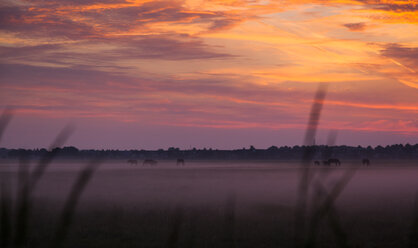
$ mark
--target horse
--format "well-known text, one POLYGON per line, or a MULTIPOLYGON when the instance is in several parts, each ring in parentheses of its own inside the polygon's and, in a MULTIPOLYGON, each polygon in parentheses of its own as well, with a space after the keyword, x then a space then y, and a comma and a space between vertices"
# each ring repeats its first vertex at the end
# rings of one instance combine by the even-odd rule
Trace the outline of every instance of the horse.
POLYGON ((366 159, 362 159, 362 165, 364 165, 369 166, 370 164, 370 160, 365 158, 366 159))
POLYGON ((158 162, 154 160, 150 159, 147 159, 143 161, 143 165, 148 165, 152 166, 157 165, 158 162))
POLYGON ((319 166, 320 164, 320 162, 318 161, 314 161, 314 165, 315 165, 319 166))
POLYGON ((335 166, 340 166, 341 164, 340 160, 335 158, 332 158, 328 160, 329 165, 335 164, 335 166))
POLYGON ((184 166, 185 164, 185 163, 184 159, 180 158, 178 159, 177 160, 176 165, 179 166, 180 165, 184 166))
POLYGON ((139 162, 135 159, 130 159, 126 161, 128 162, 127 163, 131 164, 132 165, 137 165, 138 163, 139 162))

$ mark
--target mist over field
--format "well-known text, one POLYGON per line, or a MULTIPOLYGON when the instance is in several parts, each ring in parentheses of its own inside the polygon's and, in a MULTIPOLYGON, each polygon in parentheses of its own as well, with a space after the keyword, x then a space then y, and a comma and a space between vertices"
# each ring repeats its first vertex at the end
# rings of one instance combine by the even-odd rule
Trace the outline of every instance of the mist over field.
MULTIPOLYGON (((85 247, 166 247, 174 245, 178 247, 233 247, 284 247, 293 247, 294 218, 301 164, 296 161, 217 161, 186 161, 186 166, 177 166, 173 160, 162 160, 155 166, 132 165, 122 161, 107 161, 101 165, 81 196, 68 237, 63 247, 74 247, 81 244, 85 247), (174 244, 168 245, 174 227, 178 232, 174 244), (232 214, 233 218, 229 220, 227 214, 232 214)), ((347 170, 355 169, 355 173, 333 205, 338 214, 339 223, 347 238, 347 247, 408 247, 416 216, 416 200, 418 185, 418 169, 415 161, 402 160, 394 161, 381 160, 373 161, 373 166, 362 166, 358 160, 351 160, 338 167, 314 167, 314 182, 320 182, 328 193, 333 189, 347 170)), ((68 160, 51 164, 33 196, 33 210, 27 243, 34 247, 43 247, 50 241, 62 208, 76 178, 83 166, 81 162, 68 160)), ((325 217, 318 227, 317 246, 322 247, 338 247, 332 228, 325 217)), ((18 173, 16 161, 2 162, 0 174, 3 179, 7 177, 15 189, 18 173)), ((311 191, 308 197, 314 199, 317 191, 311 191)), ((310 208, 312 212, 318 202, 312 202, 310 208)))

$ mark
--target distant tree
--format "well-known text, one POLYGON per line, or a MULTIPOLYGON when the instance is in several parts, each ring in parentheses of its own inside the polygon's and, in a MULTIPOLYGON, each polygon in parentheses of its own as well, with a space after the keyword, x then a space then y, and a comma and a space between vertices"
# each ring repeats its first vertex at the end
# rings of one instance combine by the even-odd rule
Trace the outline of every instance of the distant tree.
POLYGON ((70 147, 66 147, 62 148, 60 152, 62 156, 77 156, 79 151, 76 147, 72 146, 68 146, 70 147))
POLYGON ((266 150, 273 151, 277 151, 280 149, 276 146, 272 146, 270 147, 266 150))

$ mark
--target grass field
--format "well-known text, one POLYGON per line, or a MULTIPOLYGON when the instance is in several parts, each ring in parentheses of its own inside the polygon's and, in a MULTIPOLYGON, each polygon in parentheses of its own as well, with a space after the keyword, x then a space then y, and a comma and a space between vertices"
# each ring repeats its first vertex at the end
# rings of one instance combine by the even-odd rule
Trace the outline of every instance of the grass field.
MULTIPOLYGON (((161 161, 156 167, 132 166, 123 161, 107 161, 97 170, 83 192, 77 206, 63 247, 295 247, 295 206, 298 194, 298 183, 300 179, 300 163, 295 161, 245 162, 224 162, 186 161, 186 167, 177 167, 173 161, 161 161)), ((354 169, 354 174, 328 210, 318 220, 314 233, 314 242, 306 243, 304 247, 414 247, 418 213, 415 201, 418 190, 418 167, 414 166, 416 161, 374 161, 371 167, 361 167, 357 161, 345 161, 341 167, 312 167, 313 174, 312 185, 319 183, 324 192, 331 192, 347 170, 354 169), (345 241, 341 243, 341 233, 345 241)), ((53 237, 63 206, 81 168, 79 161, 55 161, 48 169, 33 194, 27 236, 24 247, 47 247, 53 237)), ((2 178, 10 180, 11 192, 16 191, 17 165, 12 161, 3 161, 0 171, 2 178)), ((307 221, 313 219, 321 202, 319 191, 311 189, 308 196, 307 221)))

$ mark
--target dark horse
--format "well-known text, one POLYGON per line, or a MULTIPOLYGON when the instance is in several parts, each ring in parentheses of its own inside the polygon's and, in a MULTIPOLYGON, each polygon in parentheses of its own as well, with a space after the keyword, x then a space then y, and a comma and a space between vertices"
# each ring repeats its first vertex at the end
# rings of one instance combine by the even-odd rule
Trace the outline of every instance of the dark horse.
POLYGON ((127 163, 131 164, 132 165, 137 165, 138 163, 139 162, 135 159, 130 159, 126 161, 128 162, 127 163))
POLYGON ((180 165, 184 166, 185 164, 185 163, 184 159, 180 158, 178 159, 177 160, 176 165, 179 166, 180 165))
POLYGON ((335 164, 335 166, 340 166, 341 164, 340 160, 335 158, 332 158, 328 160, 329 165, 335 164))
POLYGON ((148 165, 152 166, 157 165, 158 162, 154 160, 150 159, 147 159, 143 161, 143 165, 148 165))
POLYGON ((318 161, 314 161, 314 165, 318 165, 319 167, 320 163, 319 161, 318 161))
POLYGON ((369 166, 370 164, 370 160, 368 159, 362 159, 362 165, 364 165, 369 166))

